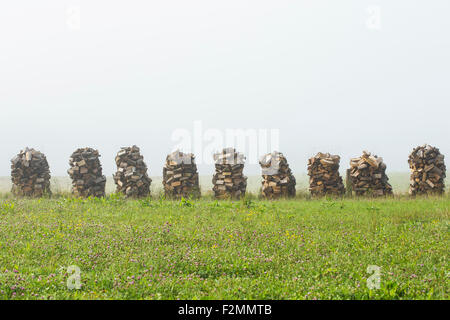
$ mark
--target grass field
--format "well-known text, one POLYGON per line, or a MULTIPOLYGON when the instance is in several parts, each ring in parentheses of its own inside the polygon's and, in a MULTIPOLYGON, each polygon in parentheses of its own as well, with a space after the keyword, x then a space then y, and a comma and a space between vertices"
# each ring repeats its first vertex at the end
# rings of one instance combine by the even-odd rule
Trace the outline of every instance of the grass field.
POLYGON ((338 200, 283 200, 277 201, 243 200, 234 202, 205 199, 195 201, 125 200, 115 195, 106 198, 81 200, 72 198, 0 200, 0 299, 449 299, 449 233, 450 199, 448 194, 443 198, 363 200, 352 199, 338 200), (67 267, 73 265, 80 267, 81 290, 69 290, 66 285, 68 278, 67 267), (369 265, 381 266, 380 289, 368 289, 366 281, 372 275, 366 271, 369 265))

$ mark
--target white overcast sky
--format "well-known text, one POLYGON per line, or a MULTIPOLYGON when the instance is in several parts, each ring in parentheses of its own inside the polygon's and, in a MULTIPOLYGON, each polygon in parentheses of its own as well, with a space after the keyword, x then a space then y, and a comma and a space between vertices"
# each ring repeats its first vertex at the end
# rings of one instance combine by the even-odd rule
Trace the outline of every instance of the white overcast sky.
MULTIPOLYGON (((0 176, 10 175, 10 159, 26 145, 45 152, 54 176, 66 175, 69 155, 78 147, 91 146, 100 150, 105 174, 109 177, 115 169, 114 156, 120 147, 135 144, 141 147, 152 176, 161 174, 163 162, 175 143, 170 138, 175 129, 192 130, 194 121, 201 119, 204 129, 280 129, 280 149, 287 157, 292 169, 297 173, 306 172, 307 158, 319 151, 336 153, 342 156, 341 167, 346 169, 350 157, 359 156, 364 149, 383 157, 390 171, 408 171, 407 156, 413 147, 426 143, 438 146, 450 161, 450 0, 295 0, 166 0, 162 1, 62 0, 15 0, 0 2, 0 176), (375 24, 373 7, 380 12, 380 24, 375 24), (77 30, 77 10, 81 22, 77 30)), ((246 168, 248 174, 259 173, 258 165, 253 165, 246 168)), ((200 166, 200 174, 212 174, 210 166, 200 166)))

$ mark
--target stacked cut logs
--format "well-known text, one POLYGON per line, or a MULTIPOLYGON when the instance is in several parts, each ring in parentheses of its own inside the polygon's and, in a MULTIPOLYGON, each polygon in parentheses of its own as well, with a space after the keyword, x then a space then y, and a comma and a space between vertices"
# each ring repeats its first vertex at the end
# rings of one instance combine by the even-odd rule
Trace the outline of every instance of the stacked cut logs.
POLYGON ((362 157, 350 159, 350 171, 351 187, 357 196, 365 195, 380 196, 392 194, 392 187, 388 182, 388 178, 385 172, 386 170, 386 166, 383 162, 382 158, 364 151, 362 157))
POLYGON ((247 185, 247 177, 243 175, 245 157, 240 153, 236 152, 235 148, 226 148, 221 152, 214 154, 215 168, 215 173, 212 180, 215 197, 219 199, 238 199, 245 194, 247 185))
POLYGON ((50 172, 47 160, 44 154, 33 149, 25 148, 27 149, 23 150, 11 160, 11 169, 12 193, 17 196, 24 196, 39 197, 45 194, 50 194, 50 172))
POLYGON ((260 163, 262 170, 262 197, 269 199, 276 199, 282 197, 291 197, 295 196, 296 190, 295 188, 296 184, 296 178, 293 176, 286 159, 282 153, 275 151, 265 155, 260 159, 260 163))
POLYGON ((123 194, 127 197, 145 197, 149 195, 150 191, 150 185, 152 180, 147 176, 147 167, 145 163, 138 147, 135 145, 131 147, 123 147, 117 154, 115 160, 117 166, 117 170, 113 178, 116 185, 116 191, 123 194))
POLYGON ((440 153, 438 148, 425 144, 414 149, 410 155, 408 161, 411 170, 410 187, 409 192, 411 195, 430 194, 440 194, 444 193, 445 187, 444 180, 446 176, 446 167, 444 161, 444 155, 440 153))
POLYGON ((199 179, 195 160, 195 156, 191 153, 184 153, 177 150, 167 156, 165 165, 163 169, 163 184, 166 197, 175 198, 199 197, 200 195, 199 179))
POLYGON ((99 158, 100 156, 98 151, 91 148, 79 148, 71 156, 69 161, 70 167, 68 173, 72 181, 72 193, 77 196, 86 197, 92 196, 93 197, 103 197, 105 194, 106 177, 102 173, 102 167, 99 158))
POLYGON ((308 160, 308 174, 310 178, 309 181, 310 185, 309 190, 313 196, 323 196, 328 195, 339 196, 345 194, 345 189, 342 178, 339 173, 339 169, 340 157, 337 155, 331 155, 328 153, 319 153, 308 160))

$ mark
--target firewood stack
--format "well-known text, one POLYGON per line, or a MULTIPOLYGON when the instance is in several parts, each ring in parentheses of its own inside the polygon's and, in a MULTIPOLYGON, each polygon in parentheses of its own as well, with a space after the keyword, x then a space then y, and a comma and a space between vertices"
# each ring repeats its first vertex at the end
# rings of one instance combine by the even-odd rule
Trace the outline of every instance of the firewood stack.
POLYGON ((68 173, 72 181, 72 192, 75 196, 88 197, 90 196, 95 197, 103 197, 105 194, 106 177, 102 173, 102 167, 99 158, 100 156, 98 151, 91 148, 79 148, 71 156, 69 161, 70 167, 68 173))
POLYGON ((219 199, 238 199, 245 194, 247 185, 247 177, 243 175, 245 157, 240 153, 236 152, 235 148, 226 148, 221 152, 214 154, 214 158, 216 171, 212 180, 215 197, 219 199))
POLYGON ((444 180, 446 176, 446 167, 444 161, 444 155, 440 153, 439 149, 426 144, 414 149, 410 155, 408 161, 411 171, 411 179, 409 192, 411 195, 436 194, 443 194, 445 191, 445 187, 444 180))
POLYGON ((328 153, 319 153, 308 160, 308 174, 310 178, 309 181, 310 185, 309 190, 313 196, 326 196, 324 195, 340 196, 345 193, 345 189, 342 178, 339 173, 339 169, 340 157, 337 155, 332 155, 328 153))
POLYGON ((165 165, 163 169, 163 184, 166 197, 173 198, 180 198, 182 197, 187 198, 191 196, 194 197, 199 197, 200 195, 199 179, 195 160, 195 156, 191 153, 184 153, 177 150, 167 156, 165 165))
POLYGON ((364 195, 380 196, 392 194, 392 187, 388 182, 388 178, 385 172, 386 168, 382 158, 364 151, 362 157, 350 159, 350 174, 352 190, 359 196, 364 195))
POLYGON ((117 166, 117 170, 113 178, 116 185, 116 192, 124 194, 127 197, 145 197, 149 195, 151 180, 147 174, 147 167, 140 152, 139 147, 135 146, 129 147, 123 147, 117 154, 115 161, 117 166))
POLYGON ((296 187, 296 178, 293 176, 286 159, 282 153, 275 151, 264 155, 259 162, 262 169, 262 196, 267 199, 275 199, 283 197, 294 197, 296 193, 295 185, 296 187))
POLYGON ((32 149, 27 148, 23 150, 11 160, 11 169, 12 193, 17 196, 41 197, 45 194, 51 194, 50 187, 50 172, 47 160, 44 154, 31 148, 32 149))

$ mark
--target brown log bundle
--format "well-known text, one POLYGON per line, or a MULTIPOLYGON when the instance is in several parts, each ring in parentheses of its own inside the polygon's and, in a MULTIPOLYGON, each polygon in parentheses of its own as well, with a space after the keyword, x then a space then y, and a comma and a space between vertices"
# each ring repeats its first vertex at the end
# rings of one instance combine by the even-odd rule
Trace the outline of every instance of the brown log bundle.
POLYGON ((238 199, 245 195, 247 184, 247 177, 243 175, 243 173, 245 158, 243 154, 239 153, 233 148, 225 148, 221 152, 214 154, 215 168, 215 173, 212 180, 214 194, 217 199, 238 199))
POLYGON ((116 187, 116 192, 124 194, 127 197, 147 197, 150 192, 151 179, 149 177, 147 173, 147 167, 145 163, 138 147, 134 145, 131 147, 124 147, 116 154, 115 161, 117 166, 117 170, 113 177, 116 187))
POLYGON ((441 194, 445 193, 445 185, 444 180, 446 176, 446 168, 444 160, 444 155, 440 153, 439 149, 426 144, 425 145, 416 147, 410 155, 408 161, 411 172, 409 193, 412 195, 441 194))
POLYGON ((350 159, 350 174, 352 189, 357 196, 366 195, 376 196, 391 195, 392 193, 392 187, 388 182, 388 178, 385 172, 386 168, 382 158, 364 151, 362 157, 350 159))
POLYGON ((105 191, 106 177, 102 173, 102 167, 99 158, 100 156, 98 150, 90 148, 79 148, 71 156, 69 161, 70 167, 68 173, 72 181, 72 192, 75 196, 86 197, 101 197, 105 196, 105 191))
POLYGON ((51 195, 50 186, 50 172, 47 160, 44 154, 31 148, 27 148, 23 150, 11 160, 11 167, 12 193, 17 196, 42 197, 44 194, 51 195))
POLYGON ((324 195, 340 196, 345 193, 345 189, 342 178, 339 173, 340 156, 336 155, 332 155, 328 153, 320 153, 320 152, 308 160, 308 174, 310 178, 309 181, 310 186, 309 189, 313 196, 326 196, 324 195))
POLYGON ((262 156, 259 162, 262 169, 262 197, 268 199, 275 199, 283 197, 294 197, 296 193, 295 185, 296 187, 296 180, 290 169, 286 159, 282 153, 275 151, 262 156))
POLYGON ((199 197, 200 195, 199 179, 195 160, 195 156, 191 153, 184 153, 177 150, 167 156, 165 165, 163 169, 163 184, 166 197, 173 198, 178 198, 199 197))

